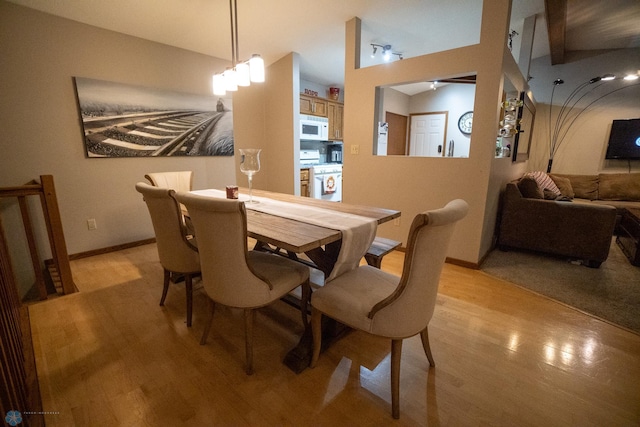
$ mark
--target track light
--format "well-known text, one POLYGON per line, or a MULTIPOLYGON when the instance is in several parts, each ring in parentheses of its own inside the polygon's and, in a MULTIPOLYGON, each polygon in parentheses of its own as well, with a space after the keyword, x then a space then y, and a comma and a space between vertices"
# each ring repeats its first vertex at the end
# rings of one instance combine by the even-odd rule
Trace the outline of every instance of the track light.
POLYGON ((383 45, 371 43, 372 49, 372 53, 370 57, 375 58, 378 48, 381 48, 384 61, 390 61, 393 55, 398 56, 398 59, 401 60, 403 59, 403 53, 393 52, 392 47, 390 44, 383 45))
POLYGON ((383 58, 385 61, 389 61, 391 57, 391 53, 390 50, 387 50, 386 46, 383 50, 383 58))

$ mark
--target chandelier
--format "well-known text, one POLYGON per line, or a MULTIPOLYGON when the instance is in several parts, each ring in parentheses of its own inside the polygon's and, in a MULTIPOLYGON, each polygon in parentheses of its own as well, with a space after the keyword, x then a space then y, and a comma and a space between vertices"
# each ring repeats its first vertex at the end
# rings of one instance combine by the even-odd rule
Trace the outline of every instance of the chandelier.
POLYGON ((227 68, 224 72, 213 75, 213 92, 215 95, 224 96, 227 91, 237 91, 239 86, 250 86, 250 82, 260 83, 265 81, 265 76, 264 61, 259 54, 253 54, 249 60, 243 61, 239 61, 237 6, 237 0, 230 0, 231 43, 232 57, 232 67, 227 68))

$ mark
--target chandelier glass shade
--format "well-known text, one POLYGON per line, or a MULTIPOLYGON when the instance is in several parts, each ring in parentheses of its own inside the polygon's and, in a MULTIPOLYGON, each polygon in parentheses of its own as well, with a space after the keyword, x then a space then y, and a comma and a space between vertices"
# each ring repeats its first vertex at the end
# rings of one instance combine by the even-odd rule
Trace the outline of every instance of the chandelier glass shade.
POLYGON ((231 41, 232 57, 232 67, 227 68, 224 72, 213 75, 213 92, 215 95, 224 96, 227 91, 237 91, 239 86, 246 87, 253 83, 260 83, 265 81, 265 76, 264 61, 259 54, 253 54, 249 60, 243 61, 239 61, 237 6, 237 0, 230 0, 231 41))

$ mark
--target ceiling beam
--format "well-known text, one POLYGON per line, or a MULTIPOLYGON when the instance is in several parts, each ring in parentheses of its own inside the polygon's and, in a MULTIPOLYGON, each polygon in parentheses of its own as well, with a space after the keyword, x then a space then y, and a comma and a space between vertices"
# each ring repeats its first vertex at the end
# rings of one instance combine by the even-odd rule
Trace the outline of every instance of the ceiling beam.
POLYGON ((565 46, 566 18, 567 6, 567 0, 545 0, 545 14, 547 25, 550 51, 551 61, 551 65, 564 64, 565 46))
POLYGON ((467 76, 451 78, 440 80, 438 80, 438 83, 461 83, 476 84, 476 75, 470 75, 472 76, 467 76))

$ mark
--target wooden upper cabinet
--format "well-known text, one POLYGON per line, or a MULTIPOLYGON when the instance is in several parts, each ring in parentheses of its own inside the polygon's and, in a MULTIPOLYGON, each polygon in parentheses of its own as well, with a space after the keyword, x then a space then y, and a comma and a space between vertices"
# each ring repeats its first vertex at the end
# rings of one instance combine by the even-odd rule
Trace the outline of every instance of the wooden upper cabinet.
POLYGON ((329 140, 343 140, 343 125, 344 105, 340 103, 328 101, 328 106, 329 130, 329 140))
POLYGON ((309 96, 301 95, 300 98, 300 114, 308 114, 318 116, 327 117, 328 105, 328 101, 324 99, 309 96))
POLYGON ((300 113, 326 117, 329 119, 329 125, 328 136, 329 140, 343 140, 343 125, 344 105, 341 103, 332 101, 322 98, 304 95, 300 95, 300 113))

